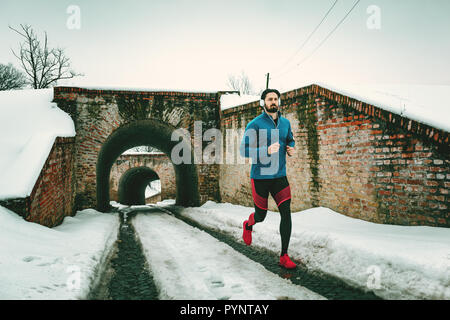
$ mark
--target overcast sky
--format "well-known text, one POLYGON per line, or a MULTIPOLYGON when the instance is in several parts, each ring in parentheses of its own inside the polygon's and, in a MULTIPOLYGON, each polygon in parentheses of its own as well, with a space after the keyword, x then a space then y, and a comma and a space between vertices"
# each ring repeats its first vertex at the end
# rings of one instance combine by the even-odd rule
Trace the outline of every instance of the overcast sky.
POLYGON ((265 73, 270 72, 272 76, 270 86, 283 90, 298 87, 310 81, 363 83, 450 84, 450 18, 450 0, 417 1, 413 0, 361 0, 347 18, 313 55, 309 55, 348 12, 356 0, 339 0, 322 25, 296 56, 289 60, 310 34, 336 0, 304 1, 297 0, 255 1, 205 1, 189 0, 183 1, 167 0, 161 1, 51 0, 2 0, 0 4, 0 63, 11 62, 18 67, 18 61, 11 52, 11 48, 16 49, 22 38, 7 27, 29 24, 41 35, 46 31, 51 45, 65 47, 74 69, 86 75, 61 84, 80 85, 188 89, 212 91, 227 89, 226 82, 229 74, 239 74, 242 70, 248 74, 256 90, 265 86, 265 73), (71 4, 80 8, 80 29, 69 29, 66 22, 73 22, 74 15, 66 11, 71 4), (379 10, 378 16, 372 7, 379 10))

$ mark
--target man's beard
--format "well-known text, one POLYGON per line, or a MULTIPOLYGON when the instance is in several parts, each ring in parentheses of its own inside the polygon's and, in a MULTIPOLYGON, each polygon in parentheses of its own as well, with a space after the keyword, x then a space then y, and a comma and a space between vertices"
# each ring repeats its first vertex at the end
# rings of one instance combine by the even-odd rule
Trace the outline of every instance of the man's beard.
POLYGON ((278 111, 278 107, 276 105, 272 105, 272 106, 269 107, 268 105, 266 108, 267 112, 274 113, 278 111))

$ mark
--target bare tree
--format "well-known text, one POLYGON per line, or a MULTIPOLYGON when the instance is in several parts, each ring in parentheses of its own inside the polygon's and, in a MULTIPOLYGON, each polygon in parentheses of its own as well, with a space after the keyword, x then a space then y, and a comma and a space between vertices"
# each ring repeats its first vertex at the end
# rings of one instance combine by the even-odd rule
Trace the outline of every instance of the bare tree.
POLYGON ((232 89, 240 92, 240 94, 245 94, 249 95, 254 93, 252 85, 249 78, 245 73, 243 70, 240 75, 236 76, 237 75, 229 75, 227 85, 232 89))
POLYGON ((21 89, 26 86, 27 83, 25 75, 20 71, 14 67, 10 62, 8 65, 0 64, 0 91, 8 90, 21 89))
POLYGON ((70 79, 74 77, 83 75, 70 69, 70 60, 65 54, 63 48, 48 48, 47 33, 44 32, 45 35, 43 45, 30 25, 21 25, 21 31, 20 31, 9 26, 10 29, 22 36, 25 40, 21 43, 18 53, 12 50, 13 54, 19 59, 24 70, 32 87, 36 89, 49 87, 57 84, 57 80, 70 79))

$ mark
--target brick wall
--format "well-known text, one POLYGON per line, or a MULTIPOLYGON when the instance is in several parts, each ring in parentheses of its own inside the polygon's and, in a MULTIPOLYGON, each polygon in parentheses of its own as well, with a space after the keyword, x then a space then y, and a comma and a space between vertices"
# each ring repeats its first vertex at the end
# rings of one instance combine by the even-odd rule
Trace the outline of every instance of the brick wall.
POLYGON ((41 172, 29 197, 22 199, 14 199, 2 202, 1 205, 7 207, 22 216, 28 221, 38 223, 45 226, 52 227, 59 225, 63 220, 65 216, 69 216, 74 214, 75 185, 74 172, 74 144, 75 138, 65 138, 57 137, 41 172))
POLYGON ((53 227, 61 223, 64 217, 75 214, 74 210, 75 188, 75 181, 73 172, 74 166, 74 138, 57 138, 30 196, 30 210, 26 220, 39 223, 46 226, 53 227))
POLYGON ((219 164, 198 164, 199 176, 199 183, 200 203, 202 204, 209 200, 217 202, 221 202, 220 186, 219 181, 220 174, 219 170, 220 166, 219 164))
MULTIPOLYGON (((449 155, 449 133, 445 132, 336 93, 312 84, 307 87, 284 93, 281 98, 283 102, 283 115, 290 120, 296 143, 297 154, 293 158, 287 157, 287 175, 292 191, 292 211, 298 211, 313 207, 324 206, 346 215, 378 223, 410 225, 450 226, 450 218, 448 190, 450 186, 449 155)), ((250 165, 226 164, 220 167, 221 200, 253 207, 250 185, 250 165)), ((262 111, 256 102, 223 111, 222 116, 223 133, 227 128, 242 129, 262 111)), ((277 211, 274 201, 270 197, 269 210, 277 211)))
POLYGON ((161 191, 160 198, 165 199, 176 199, 176 182, 175 173, 171 160, 164 154, 153 154, 149 155, 121 155, 116 161, 111 170, 110 189, 110 200, 118 201, 119 182, 122 175, 128 170, 135 167, 148 167, 157 173, 161 181, 161 191))

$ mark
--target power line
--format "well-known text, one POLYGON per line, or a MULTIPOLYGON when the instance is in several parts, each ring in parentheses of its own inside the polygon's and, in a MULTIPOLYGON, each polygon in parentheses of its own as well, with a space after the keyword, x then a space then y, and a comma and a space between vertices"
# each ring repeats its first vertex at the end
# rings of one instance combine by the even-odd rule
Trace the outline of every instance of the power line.
POLYGON ((347 17, 353 10, 361 0, 357 0, 355 3, 342 19, 339 22, 334 28, 322 41, 311 53, 296 65, 296 66, 289 70, 276 77, 277 78, 279 78, 291 72, 301 65, 307 60, 324 44, 345 20, 347 17))
POLYGON ((301 51, 306 44, 311 38, 318 29, 322 24, 325 20, 329 14, 333 9, 339 0, 335 0, 335 1, 332 5, 328 10, 322 19, 319 23, 309 35, 306 39, 292 56, 288 58, 286 62, 280 67, 280 73, 288 63, 301 51))

